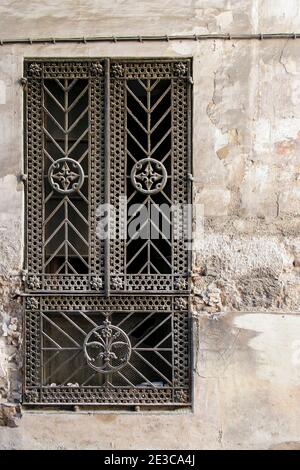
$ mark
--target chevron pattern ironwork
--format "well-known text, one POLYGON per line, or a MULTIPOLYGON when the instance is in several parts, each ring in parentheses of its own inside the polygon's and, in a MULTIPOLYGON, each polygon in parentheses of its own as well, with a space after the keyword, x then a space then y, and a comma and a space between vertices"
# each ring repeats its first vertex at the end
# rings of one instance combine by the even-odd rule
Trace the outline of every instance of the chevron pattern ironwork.
POLYGON ((45 209, 44 232, 44 268, 46 273, 57 274, 80 274, 87 273, 89 268, 89 222, 88 218, 89 198, 86 179, 88 178, 89 132, 89 85, 87 79, 49 79, 44 81, 43 88, 43 101, 44 123, 43 127, 44 141, 44 168, 45 190, 44 199, 45 209), (60 173, 53 174, 53 168, 56 164, 60 173))
POLYGON ((171 80, 149 79, 139 80, 127 80, 126 85, 127 98, 126 102, 127 164, 127 187, 128 207, 136 208, 129 213, 127 223, 128 229, 126 269, 128 273, 137 274, 167 274, 172 272, 172 221, 170 208, 172 204, 171 195, 172 176, 171 171, 172 151, 171 80), (138 216, 139 222, 134 229, 134 223, 138 216))
MULTIPOLYGON (((91 312, 78 311, 74 312, 43 312, 42 317, 43 326, 42 333, 43 367, 44 376, 43 382, 46 387, 52 384, 63 386, 69 383, 75 383, 81 386, 90 386, 104 384, 110 384, 116 386, 127 386, 131 387, 140 386, 156 387, 173 386, 172 375, 173 349, 173 338, 172 313, 154 311, 145 313, 132 312, 125 314, 121 312, 110 314, 91 312), (123 368, 111 374, 100 375, 91 368, 84 352, 84 341, 95 328, 103 326, 105 322, 128 337, 131 344, 131 353, 130 358, 123 368)), ((117 352, 117 348, 113 351, 117 352)))

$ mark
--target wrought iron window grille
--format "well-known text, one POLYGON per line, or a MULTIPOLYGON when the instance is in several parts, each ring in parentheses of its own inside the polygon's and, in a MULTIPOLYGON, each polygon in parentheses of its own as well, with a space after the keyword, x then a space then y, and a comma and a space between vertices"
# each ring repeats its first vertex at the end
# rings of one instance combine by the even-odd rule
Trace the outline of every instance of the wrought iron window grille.
MULTIPOLYGON (((188 248, 189 232, 176 236, 178 213, 173 208, 191 204, 191 180, 187 177, 191 172, 191 59, 100 59, 29 59, 25 61, 25 160, 26 188, 25 363, 24 404, 97 405, 189 406, 191 402, 191 360, 189 299, 191 254, 188 248), (106 237, 98 236, 101 224, 105 226, 106 237), (102 206, 109 217, 103 222, 102 206), (144 218, 137 224, 137 215, 142 213, 144 218)), ((189 226, 189 220, 183 215, 184 224, 189 226)))

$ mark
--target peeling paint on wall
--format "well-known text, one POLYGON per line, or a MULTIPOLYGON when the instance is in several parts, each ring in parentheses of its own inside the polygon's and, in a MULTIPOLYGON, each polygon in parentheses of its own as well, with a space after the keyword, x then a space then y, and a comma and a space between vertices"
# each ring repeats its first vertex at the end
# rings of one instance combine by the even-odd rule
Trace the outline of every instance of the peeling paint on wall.
POLYGON ((300 383, 300 316, 296 314, 292 315, 284 315, 259 313, 255 314, 254 313, 236 317, 234 324, 239 328, 250 330, 256 332, 255 338, 250 339, 248 345, 255 351, 256 369, 256 373, 261 379, 269 381, 275 384, 278 383, 292 386, 299 387, 300 383))

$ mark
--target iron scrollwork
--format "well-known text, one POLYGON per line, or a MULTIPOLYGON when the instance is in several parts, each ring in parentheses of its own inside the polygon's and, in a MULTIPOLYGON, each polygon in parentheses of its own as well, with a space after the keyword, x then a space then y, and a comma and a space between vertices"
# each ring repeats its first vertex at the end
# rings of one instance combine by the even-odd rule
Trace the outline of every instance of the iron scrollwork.
POLYGON ((84 182, 84 174, 83 170, 81 166, 76 160, 69 158, 61 158, 52 163, 49 169, 48 178, 51 185, 53 189, 62 194, 69 194, 79 190, 84 182))
POLYGON ((101 326, 98 326, 89 332, 84 341, 84 353, 89 366, 95 370, 102 373, 112 373, 124 367, 129 361, 131 353, 131 346, 129 338, 124 331, 116 326, 112 325, 110 321, 106 319, 101 326))
POLYGON ((145 158, 136 162, 132 169, 131 176, 131 181, 135 189, 142 193, 147 194, 155 194, 159 192, 163 189, 166 184, 167 180, 167 172, 164 165, 160 162, 152 158, 145 158))

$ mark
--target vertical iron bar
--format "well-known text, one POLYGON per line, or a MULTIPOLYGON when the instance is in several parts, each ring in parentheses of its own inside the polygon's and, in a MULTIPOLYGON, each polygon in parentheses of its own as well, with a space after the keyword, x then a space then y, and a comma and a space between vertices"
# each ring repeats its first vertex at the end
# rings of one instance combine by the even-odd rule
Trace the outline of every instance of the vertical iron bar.
MULTIPOLYGON (((91 247, 91 229, 92 223, 94 227, 94 222, 91 217, 91 204, 92 200, 91 195, 91 177, 92 179, 91 170, 92 166, 91 159, 92 138, 91 135, 91 80, 88 80, 88 134, 87 138, 88 140, 87 167, 88 177, 87 182, 88 192, 87 196, 88 202, 87 212, 88 216, 88 237, 87 235, 88 241, 88 276, 89 288, 92 286, 90 285, 91 279, 91 274, 92 270, 91 268, 92 264, 91 247)), ((95 164, 93 161, 93 167, 95 170, 95 164)))
POLYGON ((110 296, 110 222, 111 224, 110 215, 110 210, 109 206, 110 202, 110 60, 105 58, 105 94, 104 98, 105 114, 105 201, 107 213, 107 218, 108 222, 107 227, 107 231, 105 239, 105 292, 106 296, 110 296))
POLYGON ((123 269, 124 277, 124 287, 126 291, 127 285, 127 254, 128 238, 127 240, 128 234, 128 216, 127 218, 128 212, 128 182, 127 178, 128 158, 127 144, 128 124, 127 120, 128 112, 128 102, 127 98, 128 92, 126 88, 127 80, 124 80, 124 150, 125 148, 124 157, 125 161, 124 168, 124 195, 125 197, 123 201, 124 205, 123 209, 124 211, 124 223, 123 228, 126 233, 121 232, 122 233, 124 248, 123 246, 124 260, 124 265, 123 269))
MULTIPOLYGON (((192 99, 192 80, 188 80, 187 85, 187 125, 188 127, 187 132, 187 167, 189 175, 193 173, 192 158, 192 115, 193 111, 192 106, 193 106, 192 99)), ((189 249, 187 254, 188 258, 188 282, 190 282, 190 275, 192 267, 192 255, 191 244, 193 243, 192 236, 192 220, 190 220, 193 216, 192 210, 193 196, 193 184, 192 179, 188 178, 188 201, 189 206, 188 215, 188 224, 189 222, 188 231, 188 237, 189 249)), ((192 75, 192 64, 193 63, 189 62, 188 67, 188 76, 191 77, 192 75)))
POLYGON ((64 213, 65 221, 64 225, 65 231, 64 229, 65 237, 65 266, 64 271, 66 275, 68 272, 68 261, 69 257, 68 236, 68 207, 67 196, 65 196, 64 199, 64 213))
MULTIPOLYGON (((29 110, 28 101, 28 88, 29 84, 27 84, 27 87, 24 87, 23 104, 23 135, 24 155, 23 170, 24 174, 28 175, 28 108, 29 110)), ((22 352, 25 364, 22 380, 22 396, 25 396, 25 391, 27 383, 26 374, 28 364, 27 347, 28 349, 27 338, 28 319, 26 311, 26 297, 24 297, 22 306, 24 311, 22 320, 23 338, 22 352)), ((27 254, 28 246, 28 210, 29 206, 28 201, 28 190, 27 183, 24 187, 24 206, 25 212, 23 217, 24 229, 23 263, 23 269, 28 269, 28 252, 27 254)), ((23 76, 25 76, 25 64, 23 64, 23 76)))
MULTIPOLYGON (((147 79, 147 154, 148 158, 150 157, 151 149, 151 93, 151 83, 150 79, 147 79)), ((149 236, 147 249, 148 263, 147 270, 148 274, 151 274, 151 241, 150 243, 151 237, 151 227, 152 229, 151 220, 151 200, 152 199, 148 198, 147 205, 147 215, 148 219, 147 226, 148 236, 149 236)))
POLYGON ((190 391, 190 399, 192 406, 192 411, 194 411, 195 404, 194 400, 195 390, 195 380, 196 362, 195 364, 196 358, 194 352, 193 344, 199 338, 195 338, 195 326, 194 319, 191 312, 190 302, 189 304, 188 313, 188 331, 189 337, 188 341, 189 353, 189 369, 190 391))
POLYGON ((39 301, 39 354, 39 365, 40 393, 39 391, 40 396, 39 398, 41 402, 42 400, 42 389, 44 382, 44 368, 43 364, 44 360, 44 355, 42 347, 42 343, 43 339, 42 337, 43 325, 43 321, 41 303, 41 298, 39 301))
MULTIPOLYGON (((68 81, 66 78, 64 81, 65 90, 64 93, 64 100, 65 114, 64 118, 65 136, 64 148, 65 150, 65 157, 69 156, 68 155, 68 81)), ((68 272, 68 263, 69 253, 67 241, 68 241, 68 209, 67 196, 65 196, 64 199, 64 206, 65 228, 65 266, 64 271, 66 275, 68 272)))
MULTIPOLYGON (((174 130, 173 132, 174 124, 174 109, 173 105, 174 97, 174 86, 173 79, 171 79, 171 91, 170 89, 171 97, 171 101, 170 99, 171 105, 171 150, 170 158, 171 168, 171 193, 172 207, 174 202, 173 190, 174 178, 174 130)), ((174 230, 177 230, 174 226, 174 214, 171 206, 170 211, 170 222, 171 226, 169 231, 171 239, 171 267, 172 265, 171 274, 171 288, 173 291, 175 287, 174 270, 174 230)), ((178 212, 178 207, 174 209, 178 212)))
MULTIPOLYGON (((24 156, 23 171, 25 175, 28 175, 28 133, 29 135, 28 128, 28 113, 29 109, 28 102, 28 91, 29 83, 27 83, 27 86, 23 88, 24 92, 23 99, 23 131, 24 138, 23 136, 24 156)), ((24 224, 24 236, 23 259, 23 269, 28 269, 28 252, 27 254, 28 246, 28 215, 27 217, 29 207, 28 200, 28 188, 26 183, 24 186, 24 203, 25 213, 23 218, 24 224)), ((23 76, 25 76, 25 64, 23 64, 23 76)))
POLYGON ((174 402, 174 395, 175 377, 175 367, 174 348, 175 344, 174 337, 174 326, 175 316, 174 305, 174 301, 172 301, 172 307, 171 326, 171 336, 172 360, 172 398, 174 402))
MULTIPOLYGON (((188 162, 187 160, 188 174, 193 174, 192 147, 192 141, 193 137, 192 133, 193 127, 192 128, 193 116, 193 97, 192 90, 193 82, 191 78, 193 70, 192 68, 193 64, 191 59, 188 64, 188 77, 189 77, 187 85, 187 123, 188 127, 187 131, 187 154, 188 162)), ((194 321, 191 309, 191 299, 189 295, 188 300, 188 354, 189 366, 190 400, 192 404, 192 409, 194 412, 194 395, 195 391, 194 388, 195 372, 194 374, 195 367, 194 360, 195 362, 194 349, 194 321)), ((193 181, 189 177, 188 182, 188 203, 190 207, 188 214, 189 232, 189 250, 187 254, 188 258, 188 283, 191 284, 192 256, 192 252, 193 236, 192 231, 193 223, 192 225, 193 211, 193 181)))
MULTIPOLYGON (((46 210, 45 205, 45 195, 46 191, 45 190, 46 182, 44 177, 45 169, 45 133, 43 130, 41 136, 42 140, 42 182, 41 180, 42 188, 42 203, 41 207, 42 215, 41 213, 42 219, 42 244, 43 242, 42 251, 42 266, 43 274, 45 273, 45 263, 46 259, 45 238, 46 238, 45 234, 46 228, 44 222, 46 218, 45 215, 46 210)), ((41 101, 42 109, 46 107, 45 103, 44 80, 42 80, 41 85, 41 101)), ((42 123, 43 129, 46 127, 45 119, 47 119, 43 110, 42 113, 42 123)), ((42 287, 44 290, 45 278, 44 274, 42 277, 42 287)))

